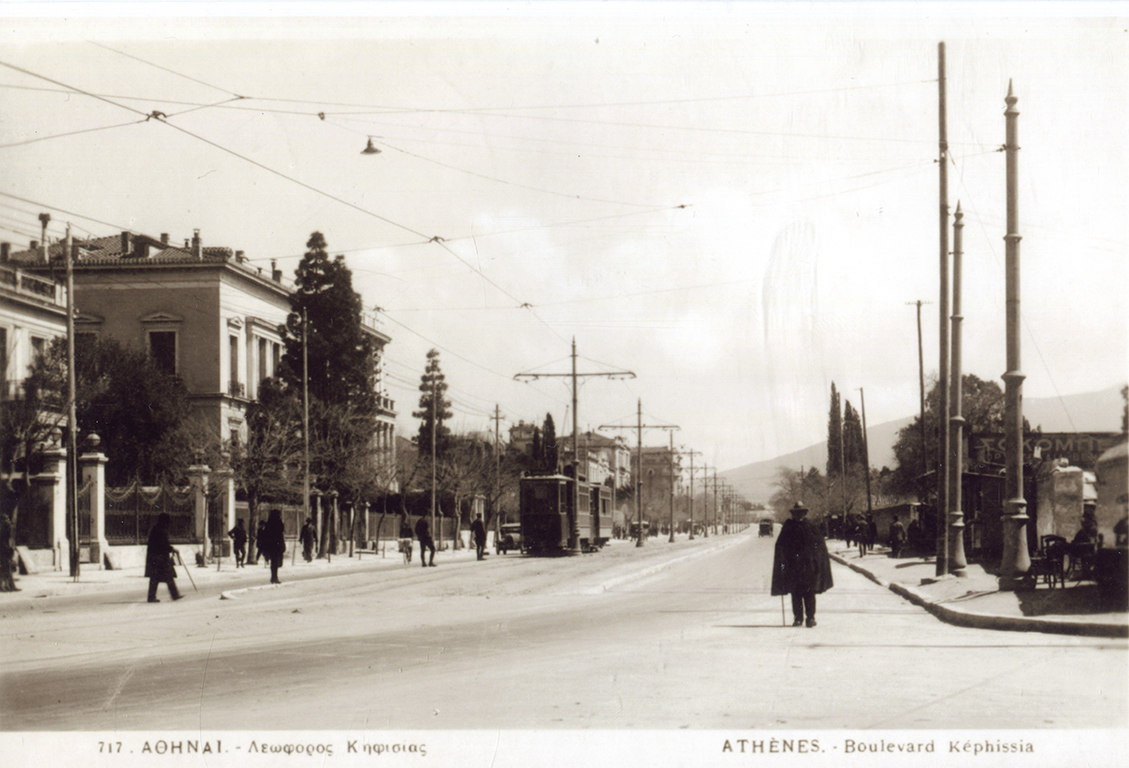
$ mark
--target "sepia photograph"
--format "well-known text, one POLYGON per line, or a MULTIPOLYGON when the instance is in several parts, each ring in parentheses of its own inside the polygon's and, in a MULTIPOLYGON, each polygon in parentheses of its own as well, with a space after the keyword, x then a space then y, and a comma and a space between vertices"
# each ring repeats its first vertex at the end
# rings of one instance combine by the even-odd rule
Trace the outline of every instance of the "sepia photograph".
POLYGON ((496 768, 768 766, 1123 766, 1129 737, 1129 2, 550 2, 132 3, 5 2, 0 8, 0 748, 4 765, 230 767, 411 765, 496 768))

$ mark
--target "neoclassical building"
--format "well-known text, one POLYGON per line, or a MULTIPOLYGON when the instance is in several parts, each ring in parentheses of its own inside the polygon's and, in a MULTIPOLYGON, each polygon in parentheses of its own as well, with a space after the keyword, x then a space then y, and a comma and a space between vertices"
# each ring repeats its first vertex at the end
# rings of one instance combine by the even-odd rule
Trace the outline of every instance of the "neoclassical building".
MULTIPOLYGON (((224 439, 245 437, 245 412, 256 397, 260 381, 275 374, 284 348, 279 331, 289 312, 292 287, 273 264, 269 272, 252 265, 241 251, 226 247, 204 246, 198 230, 181 245, 172 243, 166 233, 157 238, 134 233, 76 241, 74 272, 77 339, 86 334, 109 335, 133 347, 146 350, 159 365, 183 378, 194 410, 203 414, 224 439)), ((384 386, 381 359, 390 337, 375 327, 375 318, 368 317, 364 327, 374 340, 377 357, 374 386, 380 407, 375 444, 380 449, 394 452, 396 412, 384 386)), ((47 274, 52 266, 43 262, 42 247, 10 254, 10 260, 27 272, 47 274)), ((63 246, 57 242, 49 247, 49 260, 61 258, 63 246)))

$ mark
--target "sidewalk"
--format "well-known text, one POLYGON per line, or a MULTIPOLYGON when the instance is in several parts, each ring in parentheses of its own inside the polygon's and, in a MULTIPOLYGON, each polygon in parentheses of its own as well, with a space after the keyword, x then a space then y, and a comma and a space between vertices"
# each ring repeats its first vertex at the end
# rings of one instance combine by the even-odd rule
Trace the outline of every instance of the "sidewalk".
MULTIPOLYGON (((116 570, 100 569, 91 564, 83 563, 77 581, 66 571, 43 570, 33 574, 15 574, 17 592, 0 592, 0 605, 19 599, 71 596, 118 592, 134 592, 143 603, 148 585, 143 566, 116 570)), ((270 588, 270 569, 262 561, 237 569, 232 558, 223 558, 219 564, 213 561, 205 566, 197 566, 188 553, 184 553, 185 565, 176 564, 176 584, 183 595, 190 595, 198 589, 220 589, 223 597, 235 598, 248 589, 270 588)), ((331 559, 315 559, 307 564, 299 554, 295 562, 288 551, 278 575, 284 585, 287 581, 360 572, 420 567, 418 544, 414 549, 412 564, 406 565, 394 543, 384 551, 333 555, 331 559)), ((436 553, 436 566, 475 559, 475 551, 466 548, 458 550, 447 549, 436 553)), ((158 596, 163 602, 170 599, 163 584, 158 590, 158 596)))
POLYGON ((1092 582, 1067 582, 1066 588, 1039 584, 1033 589, 1000 592, 996 576, 977 564, 968 564, 966 577, 945 576, 938 578, 935 574, 936 565, 933 559, 916 557, 890 558, 886 547, 878 547, 860 559, 857 546, 848 548, 842 540, 827 540, 828 548, 833 559, 920 606, 947 623, 975 628, 1129 638, 1129 612, 1100 610, 1096 585, 1092 582))

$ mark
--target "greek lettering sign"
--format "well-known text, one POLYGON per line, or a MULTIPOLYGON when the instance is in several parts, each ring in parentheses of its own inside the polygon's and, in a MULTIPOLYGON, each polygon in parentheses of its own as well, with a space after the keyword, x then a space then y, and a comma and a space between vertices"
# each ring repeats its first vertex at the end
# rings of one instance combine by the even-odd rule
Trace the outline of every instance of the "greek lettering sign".
MULTIPOLYGON (((1120 437, 1119 433, 1059 433, 1027 434, 1023 442, 1024 461, 1057 458, 1066 458, 1072 465, 1091 470, 1095 460, 1105 450, 1114 445, 1120 437)), ((973 433, 970 437, 969 454, 980 461, 990 463, 1005 463, 1005 436, 1001 433, 973 433)))

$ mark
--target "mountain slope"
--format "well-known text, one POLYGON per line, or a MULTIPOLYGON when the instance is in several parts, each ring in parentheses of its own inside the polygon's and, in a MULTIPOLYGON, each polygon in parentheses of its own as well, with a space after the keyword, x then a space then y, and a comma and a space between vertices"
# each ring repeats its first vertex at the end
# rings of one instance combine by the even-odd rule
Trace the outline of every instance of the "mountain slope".
MULTIPOLYGON (((1024 414, 1030 424, 1044 432, 1112 432, 1120 430, 1120 420, 1124 405, 1120 392, 1122 386, 1114 386, 1104 390, 1055 398, 1024 398, 1024 414)), ((795 469, 815 467, 821 472, 826 472, 827 453, 826 440, 800 450, 768 460, 754 463, 718 473, 749 501, 767 502, 776 490, 774 483, 778 467, 784 466, 795 469)), ((894 466, 893 446, 901 429, 913 421, 913 416, 868 427, 867 432, 871 467, 894 466)))

